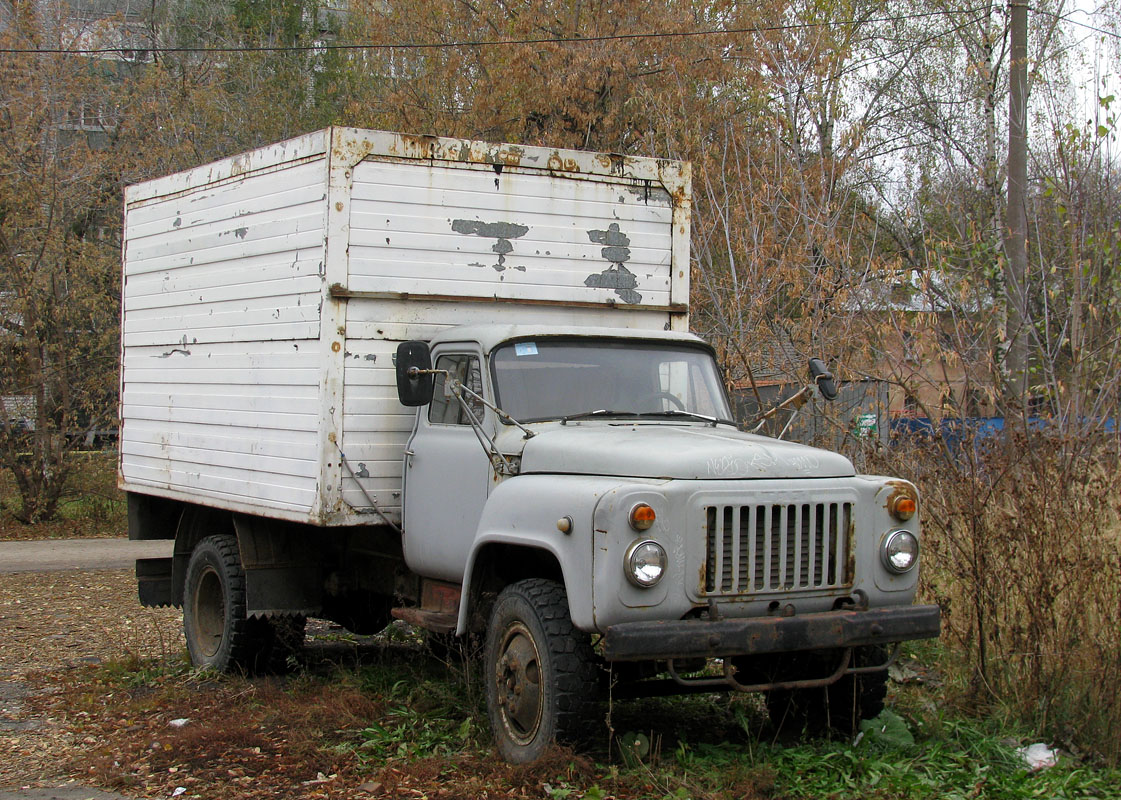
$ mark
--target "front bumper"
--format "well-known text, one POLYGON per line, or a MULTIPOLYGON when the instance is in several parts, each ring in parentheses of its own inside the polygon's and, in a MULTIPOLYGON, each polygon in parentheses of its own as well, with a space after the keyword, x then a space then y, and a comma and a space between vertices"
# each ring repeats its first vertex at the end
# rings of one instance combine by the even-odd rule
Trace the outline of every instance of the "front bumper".
POLYGON ((701 619, 621 623, 608 627, 603 638, 604 656, 609 661, 628 661, 726 657, 744 655, 843 648, 899 642, 908 640, 939 637, 940 631, 940 608, 934 604, 862 610, 848 610, 780 617, 707 620, 701 619))

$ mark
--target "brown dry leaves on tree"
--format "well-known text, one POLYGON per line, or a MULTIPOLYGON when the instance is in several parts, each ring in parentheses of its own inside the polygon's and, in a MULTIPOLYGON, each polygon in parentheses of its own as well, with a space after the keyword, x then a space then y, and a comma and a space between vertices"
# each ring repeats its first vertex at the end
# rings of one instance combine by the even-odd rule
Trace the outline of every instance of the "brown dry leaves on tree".
POLYGON ((447 43, 449 47, 380 49, 363 55, 370 75, 384 76, 357 87, 357 95, 344 112, 345 121, 360 125, 518 143, 649 155, 665 152, 658 138, 663 132, 656 114, 658 105, 679 107, 678 98, 722 81, 724 37, 660 37, 634 36, 653 32, 666 34, 710 28, 722 5, 620 0, 580 3, 541 0, 513 3, 473 3, 456 0, 410 0, 401 3, 360 5, 355 14, 354 38, 379 43, 447 43), (506 41, 501 46, 449 46, 454 42, 506 41))
MULTIPOLYGON (((73 59, 23 53, 5 56, 0 72, 0 286, 0 393, 6 396, 0 415, 0 462, 12 475, 19 489, 19 500, 10 511, 26 523, 53 517, 68 475, 67 454, 84 440, 87 431, 110 427, 115 409, 115 384, 118 239, 102 223, 113 204, 116 165, 110 141, 91 136, 113 98, 100 91, 105 70, 114 70, 113 64, 92 65, 73 59)), ((0 34, 0 45, 7 47, 56 46, 60 35, 23 5, 16 7, 16 22, 0 34)))

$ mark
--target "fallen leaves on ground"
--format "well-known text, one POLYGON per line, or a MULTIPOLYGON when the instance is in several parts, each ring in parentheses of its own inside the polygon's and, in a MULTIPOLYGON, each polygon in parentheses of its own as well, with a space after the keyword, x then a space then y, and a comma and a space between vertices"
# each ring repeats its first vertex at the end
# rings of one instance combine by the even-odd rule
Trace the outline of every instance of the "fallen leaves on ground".
POLYGON ((115 660, 176 657, 184 648, 178 611, 171 609, 145 609, 138 603, 135 579, 129 569, 88 572, 17 573, 0 576, 0 687, 0 786, 49 783, 65 775, 73 754, 87 745, 68 728, 67 710, 58 703, 62 686, 69 677, 94 665, 115 660))
MULTIPOLYGON (((184 657, 180 613, 173 609, 143 609, 137 601, 134 576, 127 570, 6 575, 0 587, 0 624, 10 635, 0 638, 0 786, 55 785, 66 779, 138 797, 220 798, 224 800, 434 798, 445 800, 591 796, 619 800, 667 796, 687 785, 693 776, 673 778, 600 764, 560 747, 532 766, 508 766, 495 755, 478 703, 477 684, 464 696, 453 670, 428 653, 416 637, 406 640, 391 631, 379 637, 353 637, 335 626, 315 620, 308 630, 312 640, 295 675, 257 678, 215 675, 192 668, 184 657), (442 703, 460 703, 449 720, 438 716, 424 687, 434 688, 442 703), (440 726, 437 744, 425 746, 415 733, 427 726, 440 726), (397 732, 402 737, 370 747, 370 730, 397 732), (370 685, 371 674, 392 675, 389 688, 370 685)), ((753 778, 704 788, 688 785, 689 796, 714 800, 759 796, 753 778)))

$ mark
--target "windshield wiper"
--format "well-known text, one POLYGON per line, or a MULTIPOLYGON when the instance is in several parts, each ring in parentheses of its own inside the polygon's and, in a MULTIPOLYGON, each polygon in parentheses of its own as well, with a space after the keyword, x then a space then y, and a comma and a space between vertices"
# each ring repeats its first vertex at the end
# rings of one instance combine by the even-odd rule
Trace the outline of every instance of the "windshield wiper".
POLYGON ((704 421, 710 423, 714 428, 718 424, 730 425, 738 429, 738 425, 735 421, 676 409, 668 409, 661 411, 636 413, 635 416, 642 417, 648 417, 677 416, 704 421))
POLYGON ((594 417, 605 416, 632 417, 642 416, 641 414, 631 411, 621 411, 605 409, 599 409, 590 411, 582 412, 562 417, 561 424, 567 424, 568 421, 594 417))
POLYGON ((718 424, 729 425, 738 429, 738 425, 735 421, 676 409, 649 412, 624 411, 604 409, 599 409, 565 416, 561 419, 561 423, 565 424, 569 421, 597 417, 616 417, 633 418, 656 417, 671 417, 676 416, 703 421, 709 423, 714 427, 718 424))

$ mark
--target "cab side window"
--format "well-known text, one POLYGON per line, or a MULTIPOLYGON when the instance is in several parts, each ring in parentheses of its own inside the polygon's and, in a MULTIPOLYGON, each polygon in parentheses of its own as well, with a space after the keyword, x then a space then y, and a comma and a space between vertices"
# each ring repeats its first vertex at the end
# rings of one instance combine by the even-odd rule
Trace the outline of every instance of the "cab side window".
MULTIPOLYGON (((447 377, 457 380, 473 392, 482 395, 482 380, 479 360, 476 356, 468 354, 441 355, 436 361, 435 370, 447 370, 448 376, 441 373, 435 374, 433 398, 429 407, 428 420, 432 423, 439 424, 466 425, 470 424, 468 414, 452 392, 452 385, 447 377)), ((481 420, 484 412, 484 405, 475 397, 465 394, 464 398, 476 418, 481 420)))

